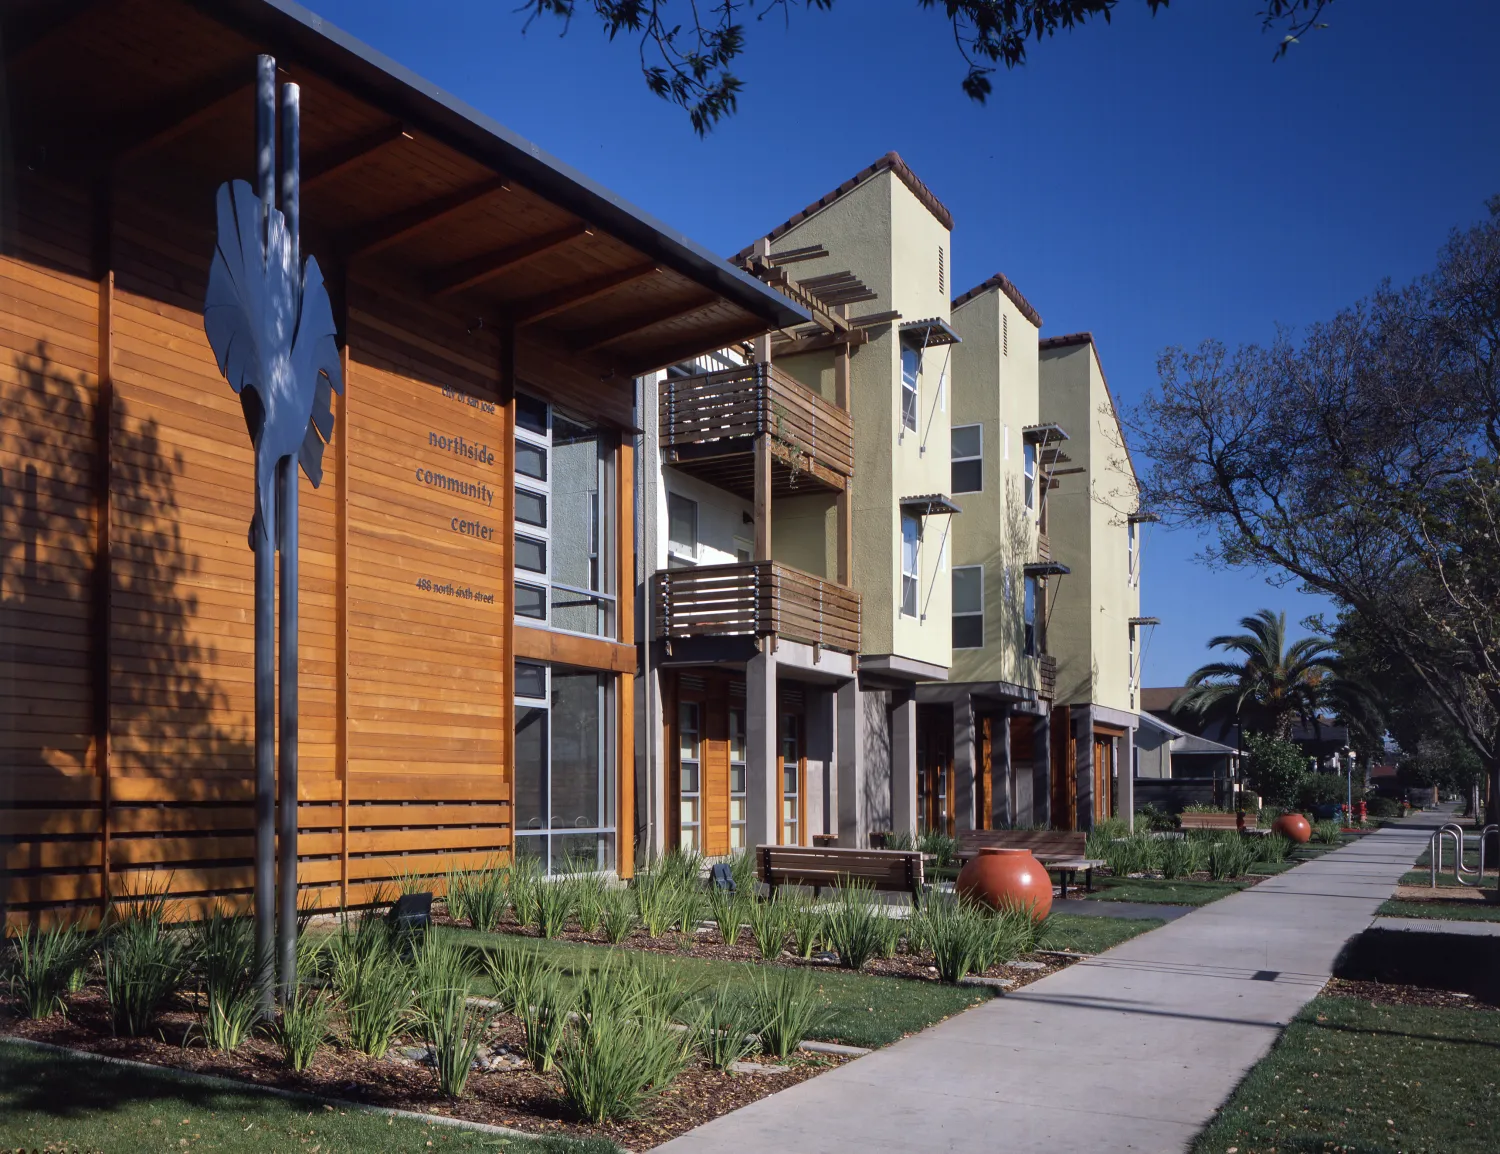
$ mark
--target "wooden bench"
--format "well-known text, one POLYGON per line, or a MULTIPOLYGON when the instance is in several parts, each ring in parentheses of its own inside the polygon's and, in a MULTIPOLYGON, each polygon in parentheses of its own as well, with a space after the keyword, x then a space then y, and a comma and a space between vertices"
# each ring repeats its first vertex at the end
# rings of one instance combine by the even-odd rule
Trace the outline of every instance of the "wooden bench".
POLYGON ((984 848, 1024 848, 1029 850, 1045 868, 1060 874, 1062 897, 1066 898, 1069 884, 1076 886, 1075 877, 1081 869, 1085 874, 1087 892, 1092 892, 1092 875, 1094 867, 1105 865, 1105 861, 1085 858, 1087 834, 1082 831, 1007 830, 973 830, 959 832, 956 858, 966 862, 984 848))
POLYGON ((774 893, 779 885, 803 885, 819 890, 825 887, 835 887, 852 880, 871 885, 876 891, 909 893, 916 902, 920 900, 924 882, 922 854, 915 850, 875 850, 774 845, 760 845, 755 848, 760 878, 774 893))
POLYGON ((1239 815, 1231 813, 1185 812, 1179 815, 1179 827, 1184 830, 1238 830, 1241 825, 1239 815))

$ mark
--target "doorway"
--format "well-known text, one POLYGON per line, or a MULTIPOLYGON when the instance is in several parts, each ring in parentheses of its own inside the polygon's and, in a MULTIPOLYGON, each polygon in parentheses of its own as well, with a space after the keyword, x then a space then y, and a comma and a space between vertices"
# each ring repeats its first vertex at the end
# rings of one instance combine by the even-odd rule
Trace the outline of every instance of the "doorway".
POLYGON ((952 748, 952 717, 948 708, 941 706, 917 706, 917 761, 918 823, 919 831, 937 831, 952 837, 955 831, 955 796, 952 748))

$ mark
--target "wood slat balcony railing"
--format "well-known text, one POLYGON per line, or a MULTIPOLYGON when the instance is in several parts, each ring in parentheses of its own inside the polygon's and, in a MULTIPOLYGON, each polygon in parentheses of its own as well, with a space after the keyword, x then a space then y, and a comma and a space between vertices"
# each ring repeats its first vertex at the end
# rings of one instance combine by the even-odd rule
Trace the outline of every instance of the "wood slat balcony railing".
POLYGON ((748 499, 753 499, 755 438, 763 434, 770 436, 773 494, 786 497, 816 489, 843 491, 853 473, 853 440, 851 416, 772 365, 752 364, 737 369, 664 380, 659 389, 660 448, 665 462, 748 499))
POLYGON ((1052 558, 1049 535, 1045 532, 1039 532, 1037 537, 1036 552, 1038 562, 1050 562, 1052 558))
POLYGON ((860 650, 860 598, 857 592, 773 561, 658 571, 655 577, 653 599, 655 636, 669 641, 689 637, 770 636, 854 654, 860 650))
POLYGON ((1054 655, 1044 654, 1038 660, 1039 685, 1038 689, 1039 695, 1050 701, 1056 699, 1057 661, 1054 655))

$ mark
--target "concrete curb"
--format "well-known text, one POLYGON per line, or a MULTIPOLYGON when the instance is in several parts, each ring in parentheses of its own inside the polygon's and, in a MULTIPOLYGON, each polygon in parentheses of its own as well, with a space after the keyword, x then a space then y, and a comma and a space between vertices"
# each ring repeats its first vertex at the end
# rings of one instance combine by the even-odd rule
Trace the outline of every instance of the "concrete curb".
POLYGON ((498 1136, 537 1140, 547 1137, 515 1129, 437 1114, 429 1114, 337 1099, 167 1066, 104 1055, 24 1038, 3 1035, 0 1042, 23 1046, 86 1061, 92 1061, 136 1071, 144 1071, 188 1083, 237 1092, 262 1093, 287 1100, 310 1103, 342 1110, 361 1112, 418 1122, 441 1125, 498 1136))

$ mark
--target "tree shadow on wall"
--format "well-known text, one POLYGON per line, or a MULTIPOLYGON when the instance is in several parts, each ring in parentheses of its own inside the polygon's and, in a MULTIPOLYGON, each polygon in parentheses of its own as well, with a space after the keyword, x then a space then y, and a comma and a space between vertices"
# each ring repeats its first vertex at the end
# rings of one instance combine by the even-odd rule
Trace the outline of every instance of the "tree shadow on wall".
MULTIPOLYGON (((243 799, 253 780, 253 739, 248 720, 232 712, 223 684, 249 680, 250 561, 214 560, 230 552, 185 543, 178 494, 212 487, 212 481, 190 477, 181 453, 165 443, 155 420, 135 418, 117 397, 111 423, 108 673, 110 776, 116 784, 109 812, 111 896, 137 894, 146 880, 135 868, 157 870, 156 887, 172 878, 174 894, 249 885, 251 810, 243 799), (200 795, 191 814, 180 811, 184 784, 200 795), (194 843, 201 832, 212 832, 213 842, 194 843)), ((0 391, 0 810, 12 812, 7 827, 0 827, 0 912, 34 915, 52 906, 80 913, 100 908, 102 837, 96 714, 105 649, 96 570, 97 495, 102 485, 95 430, 97 385, 72 363, 78 355, 39 343, 31 354, 16 355, 0 391)))

